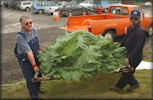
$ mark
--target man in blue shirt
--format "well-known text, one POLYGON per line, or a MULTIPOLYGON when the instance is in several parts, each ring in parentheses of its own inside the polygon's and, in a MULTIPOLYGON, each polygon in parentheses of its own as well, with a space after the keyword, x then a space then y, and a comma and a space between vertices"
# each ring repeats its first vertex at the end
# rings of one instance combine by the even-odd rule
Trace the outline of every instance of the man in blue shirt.
POLYGON ((44 93, 41 91, 40 86, 41 83, 40 82, 34 83, 31 81, 35 73, 35 72, 39 72, 39 76, 41 77, 42 76, 40 72, 39 66, 40 64, 38 60, 37 55, 39 50, 43 50, 44 49, 40 46, 39 39, 38 35, 35 29, 33 28, 32 27, 32 23, 30 18, 26 16, 22 16, 20 19, 20 22, 22 27, 21 29, 18 33, 16 37, 17 53, 18 57, 17 58, 23 73, 26 80, 27 85, 30 95, 32 99, 37 99, 38 97, 38 92, 44 93))
POLYGON ((127 32, 127 33, 121 43, 121 46, 125 46, 125 47, 127 51, 127 55, 125 60, 125 64, 127 65, 129 64, 132 68, 133 66, 134 71, 126 72, 128 73, 122 72, 122 76, 118 82, 115 87, 114 87, 110 89, 114 91, 123 89, 128 83, 131 86, 126 90, 128 91, 132 91, 137 88, 139 87, 139 83, 138 82, 135 78, 133 74, 134 74, 136 68, 142 60, 143 58, 143 48, 145 43, 145 39, 146 35, 144 29, 141 27, 140 22, 140 11, 138 10, 133 10, 131 13, 130 19, 131 25, 128 27, 127 32))

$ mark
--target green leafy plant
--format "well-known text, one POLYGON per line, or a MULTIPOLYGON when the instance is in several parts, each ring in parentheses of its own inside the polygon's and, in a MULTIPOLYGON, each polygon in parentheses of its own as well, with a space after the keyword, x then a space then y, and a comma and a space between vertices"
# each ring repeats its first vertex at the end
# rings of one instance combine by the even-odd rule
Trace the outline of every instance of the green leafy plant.
POLYGON ((120 47, 120 44, 116 42, 113 42, 112 39, 105 38, 102 36, 96 36, 86 31, 76 31, 70 34, 68 33, 63 34, 65 35, 60 36, 43 51, 40 51, 38 55, 39 60, 41 63, 40 67, 44 74, 48 76, 53 75, 62 79, 66 80, 70 80, 74 79, 79 80, 81 76, 85 77, 86 78, 93 76, 98 73, 101 72, 109 72, 120 67, 124 64, 125 57, 126 55, 126 51, 124 47, 120 47))

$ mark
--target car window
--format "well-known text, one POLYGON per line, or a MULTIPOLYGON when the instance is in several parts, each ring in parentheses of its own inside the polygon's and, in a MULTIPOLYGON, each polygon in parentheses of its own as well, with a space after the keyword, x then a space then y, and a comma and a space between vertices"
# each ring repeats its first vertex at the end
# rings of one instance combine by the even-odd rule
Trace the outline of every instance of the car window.
POLYGON ((128 15, 128 8, 124 7, 111 7, 109 11, 109 13, 114 14, 124 15, 128 15))
POLYGON ((50 3, 50 6, 56 6, 56 4, 54 3, 50 3))
POLYGON ((75 5, 72 5, 72 9, 75 10, 79 8, 75 5))
POLYGON ((45 2, 44 1, 44 6, 49 6, 49 3, 45 2))
POLYGON ((90 4, 93 4, 93 2, 91 1, 87 2, 90 4))
POLYGON ((85 1, 81 2, 84 3, 88 4, 89 1, 85 1))
POLYGON ((36 6, 42 6, 44 4, 41 3, 37 3, 36 6))
POLYGON ((32 3, 30 2, 26 2, 28 3, 23 3, 23 5, 30 5, 32 3))
POLYGON ((122 11, 122 15, 128 15, 128 8, 123 8, 122 11))
POLYGON ((59 3, 56 4, 61 5, 63 4, 59 2, 59 3))
POLYGON ((65 8, 64 5, 60 5, 59 7, 60 9, 65 8))
POLYGON ((109 11, 109 13, 114 14, 115 14, 116 10, 116 7, 111 7, 109 11))
POLYGON ((65 8, 66 10, 70 10, 71 9, 71 5, 66 5, 65 8))
POLYGON ((75 5, 71 7, 73 8, 71 9, 74 9, 79 10, 84 8, 80 5, 75 5))

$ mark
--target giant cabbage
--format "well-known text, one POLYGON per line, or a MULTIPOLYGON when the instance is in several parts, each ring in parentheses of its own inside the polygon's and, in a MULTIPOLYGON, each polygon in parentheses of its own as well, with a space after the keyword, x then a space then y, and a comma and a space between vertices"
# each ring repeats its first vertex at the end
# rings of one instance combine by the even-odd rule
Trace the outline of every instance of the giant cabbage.
POLYGON ((97 36, 90 33, 89 32, 80 30, 81 31, 76 31, 70 34, 68 33, 63 34, 65 35, 60 36, 43 51, 40 51, 38 56, 39 60, 41 63, 40 67, 44 74, 44 75, 48 76, 53 75, 62 79, 66 80, 70 80, 74 79, 78 80, 82 76, 86 78, 93 76, 100 72, 109 72, 120 67, 124 64, 125 57, 126 55, 126 51, 124 47, 120 47, 120 44, 117 42, 113 42, 112 39, 105 38, 101 36, 97 36))

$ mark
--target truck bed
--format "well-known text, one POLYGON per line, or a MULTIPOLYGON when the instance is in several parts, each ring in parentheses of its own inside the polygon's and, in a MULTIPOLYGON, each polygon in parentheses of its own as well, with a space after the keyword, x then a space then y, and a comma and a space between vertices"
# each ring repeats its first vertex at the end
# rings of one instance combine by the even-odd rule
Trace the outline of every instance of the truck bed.
POLYGON ((83 16, 76 16, 68 17, 68 20, 67 25, 66 25, 63 27, 60 28, 68 31, 71 32, 72 32, 76 30, 82 30, 80 29, 84 30, 88 30, 89 21, 102 20, 116 19, 121 18, 126 18, 123 16, 114 16, 110 14, 100 14, 102 15, 97 15, 83 16))

